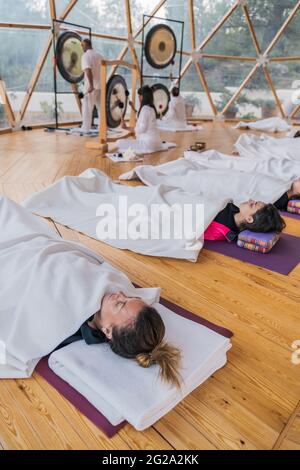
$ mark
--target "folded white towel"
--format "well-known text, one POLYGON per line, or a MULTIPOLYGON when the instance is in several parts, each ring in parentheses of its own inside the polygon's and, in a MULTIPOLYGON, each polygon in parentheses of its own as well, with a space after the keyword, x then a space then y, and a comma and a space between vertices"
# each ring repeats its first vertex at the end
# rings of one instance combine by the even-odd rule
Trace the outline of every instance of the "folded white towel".
POLYGON ((155 304, 163 319, 166 327, 166 340, 181 349, 183 353, 183 360, 181 372, 183 383, 181 391, 161 381, 158 375, 158 366, 153 366, 147 369, 141 368, 135 361, 122 358, 114 354, 106 344, 88 346, 82 341, 72 344, 53 353, 49 359, 49 366, 57 374, 83 395, 115 425, 125 420, 141 431, 152 425, 174 407, 186 396, 205 381, 217 370, 225 365, 227 359, 226 354, 231 346, 230 340, 199 324, 186 319, 176 314, 160 304, 155 304))
POLYGON ((245 122, 241 121, 233 128, 238 129, 245 129, 258 130, 272 133, 281 132, 286 132, 290 130, 291 126, 284 120, 278 117, 271 118, 255 121, 257 122, 245 122))

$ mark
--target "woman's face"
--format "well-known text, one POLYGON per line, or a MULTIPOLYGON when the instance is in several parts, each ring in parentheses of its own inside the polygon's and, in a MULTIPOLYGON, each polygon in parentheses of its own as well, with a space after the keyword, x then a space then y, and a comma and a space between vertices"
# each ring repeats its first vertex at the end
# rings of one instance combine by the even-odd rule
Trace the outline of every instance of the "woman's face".
POLYGON ((294 181, 292 187, 292 191, 293 195, 295 195, 300 194, 300 176, 298 179, 294 181))
POLYGON ((105 334, 108 339, 111 339, 112 333, 114 327, 120 327, 122 328, 128 326, 134 322, 143 308, 147 306, 140 298, 132 297, 128 297, 121 291, 117 293, 105 295, 102 300, 101 309, 95 317, 95 322, 100 330, 105 334))
POLYGON ((143 96, 144 95, 140 94, 138 95, 139 101, 139 103, 142 104, 143 96))
POLYGON ((255 201, 251 199, 249 201, 245 202, 240 205, 240 212, 242 219, 243 220, 247 221, 249 223, 253 223, 253 217, 257 211, 263 208, 266 204, 260 201, 255 201))

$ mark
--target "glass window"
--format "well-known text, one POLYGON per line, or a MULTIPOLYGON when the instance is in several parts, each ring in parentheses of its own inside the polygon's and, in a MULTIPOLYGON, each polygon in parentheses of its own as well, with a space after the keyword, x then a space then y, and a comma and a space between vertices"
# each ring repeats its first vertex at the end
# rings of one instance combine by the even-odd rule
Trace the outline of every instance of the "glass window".
POLYGON ((48 5, 48 0, 0 0, 0 17, 2 22, 29 23, 46 24, 50 23, 50 15, 48 5))
POLYGON ((119 36, 127 36, 127 28, 125 8, 125 2, 122 0, 79 0, 68 16, 67 21, 81 25, 91 27, 94 32, 119 36))

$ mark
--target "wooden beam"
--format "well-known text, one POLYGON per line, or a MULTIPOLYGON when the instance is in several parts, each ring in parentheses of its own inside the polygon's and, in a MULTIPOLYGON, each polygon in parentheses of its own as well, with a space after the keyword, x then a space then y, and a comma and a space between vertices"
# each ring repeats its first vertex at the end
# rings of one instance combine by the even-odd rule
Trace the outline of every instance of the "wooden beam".
POLYGON ((57 18, 56 11, 56 5, 55 0, 49 0, 50 15, 52 20, 57 18))
MULTIPOLYGON (((46 60, 51 48, 52 42, 52 34, 50 34, 47 39, 47 41, 37 64, 34 70, 23 102, 21 108, 20 112, 17 118, 17 124, 22 120, 24 116, 26 111, 39 78, 46 60)), ((76 4, 78 0, 70 0, 70 2, 67 6, 59 18, 63 21, 71 11, 76 4)))
POLYGON ((205 91, 211 107, 213 114, 216 116, 218 113, 217 109, 212 99, 211 95, 206 79, 199 62, 198 61, 195 65, 204 90, 205 91))
POLYGON ((246 62, 256 62, 257 58, 258 57, 239 56, 233 56, 217 54, 213 54, 201 53, 202 57, 205 58, 223 60, 246 62))
POLYGON ((300 56, 294 56, 290 57, 275 57, 269 58, 269 62, 276 62, 293 61, 300 61, 300 56))
POLYGON ((300 104, 298 104, 294 109, 291 114, 290 117, 293 119, 300 110, 300 104))
POLYGON ((285 114, 283 110, 281 102, 278 96, 275 88, 267 66, 264 66, 263 68, 266 79, 270 87, 273 94, 278 107, 282 118, 285 118, 285 114))
POLYGON ((261 50, 252 21, 250 15, 247 5, 242 5, 242 8, 250 31, 254 46, 258 55, 262 54, 261 53, 261 50))
MULTIPOLYGON (((211 96, 210 91, 200 64, 198 61, 195 65, 200 80, 203 88, 206 94, 211 107, 212 111, 214 115, 217 115, 217 110, 211 96)), ((191 38, 191 42, 192 50, 195 51, 196 49, 196 37, 195 26, 194 9, 193 0, 189 0, 189 16, 190 22, 191 38)))
POLYGON ((100 78, 101 86, 100 109, 100 113, 101 119, 99 119, 99 133, 100 143, 103 144, 106 142, 107 134, 107 124, 106 101, 106 85, 107 69, 106 62, 102 62, 100 68, 100 78))
MULTIPOLYGON (((137 88, 137 83, 139 78, 140 81, 141 77, 138 69, 132 71, 132 89, 131 98, 133 103, 135 103, 136 94, 137 88)), ((132 107, 131 106, 130 117, 130 121, 129 125, 131 128, 135 128, 137 118, 135 109, 132 107)))
POLYGON ((105 60, 101 61, 106 65, 108 66, 112 66, 125 67, 130 69, 134 69, 134 70, 138 69, 137 65, 126 61, 120 60, 105 60))
POLYGON ((125 0, 126 18, 127 23, 128 39, 128 43, 131 53, 133 61, 137 67, 139 77, 139 81, 141 84, 141 73, 140 69, 139 62, 134 45, 134 44, 131 43, 134 41, 133 34, 132 24, 131 13, 131 9, 130 0, 125 0))
POLYGON ((195 51, 196 49, 196 36, 195 27, 194 8, 194 2, 193 0, 189 0, 189 20, 190 24, 191 42, 192 50, 195 51))
POLYGON ((224 115, 233 103, 243 90, 254 75, 259 67, 261 65, 257 64, 256 64, 245 79, 239 88, 234 94, 227 104, 221 112, 222 115, 224 115))
POLYGON ((275 36, 266 50, 264 54, 265 55, 267 56, 273 48, 290 23, 297 13, 300 6, 300 0, 299 0, 290 14, 287 18, 284 23, 275 36))
POLYGON ((191 58, 186 62, 186 63, 182 69, 180 75, 180 79, 184 78, 183 77, 187 72, 193 62, 191 58))
POLYGON ((0 29, 3 28, 25 29, 30 29, 47 30, 51 30, 51 25, 34 24, 24 23, 6 23, 0 22, 0 29))
POLYGON ((15 116, 13 111, 8 97, 6 91, 6 87, 4 81, 0 80, 0 97, 3 104, 6 115, 9 123, 11 127, 15 127, 15 116))

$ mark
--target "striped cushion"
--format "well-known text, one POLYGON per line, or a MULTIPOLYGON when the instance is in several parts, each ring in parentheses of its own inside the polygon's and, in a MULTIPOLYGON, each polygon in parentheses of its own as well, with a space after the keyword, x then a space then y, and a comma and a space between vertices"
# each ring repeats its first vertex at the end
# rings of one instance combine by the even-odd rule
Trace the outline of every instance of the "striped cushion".
POLYGON ((268 233, 261 233, 253 232, 246 230, 239 234, 237 243, 239 247, 247 249, 253 251, 261 253, 267 253, 271 251, 271 250, 280 238, 280 234, 274 232, 268 233))
POLYGON ((291 200, 288 202, 287 211, 291 213, 300 214, 300 200, 298 199, 293 199, 295 200, 291 200))

